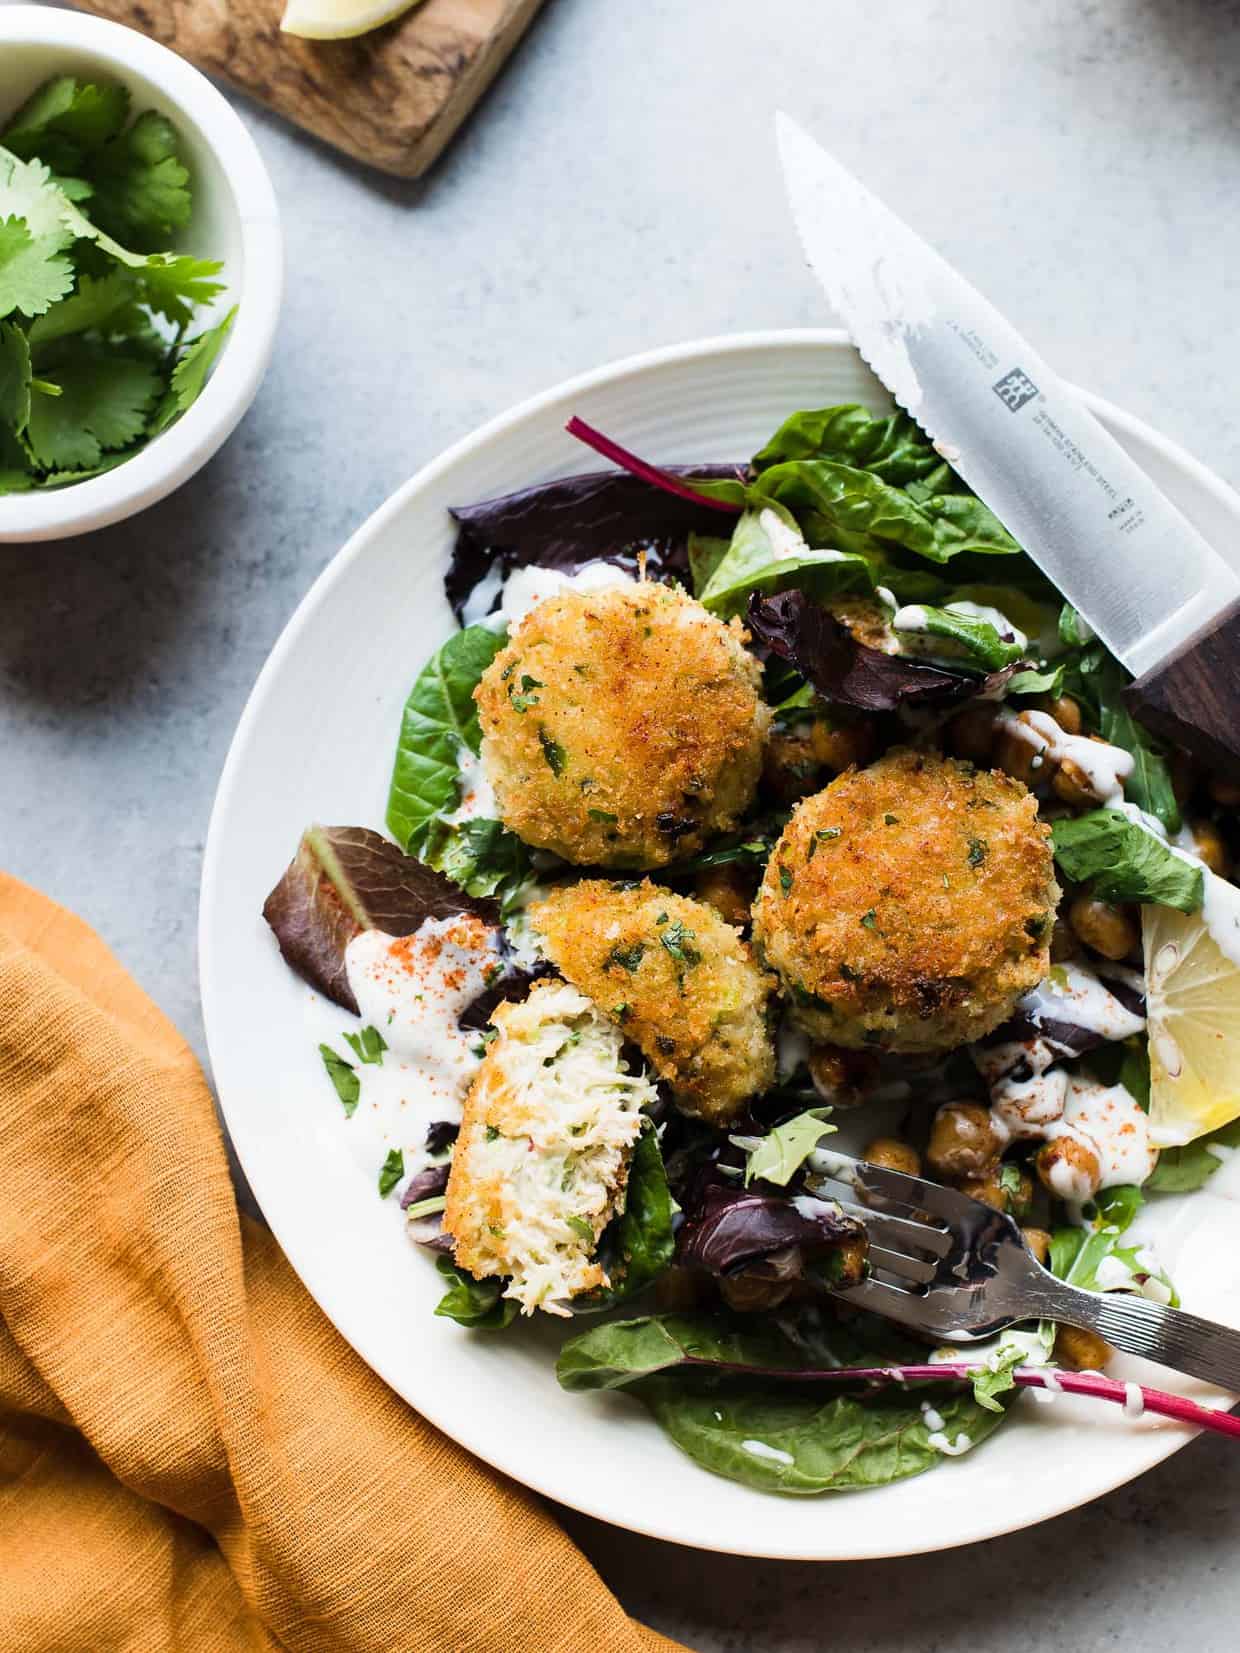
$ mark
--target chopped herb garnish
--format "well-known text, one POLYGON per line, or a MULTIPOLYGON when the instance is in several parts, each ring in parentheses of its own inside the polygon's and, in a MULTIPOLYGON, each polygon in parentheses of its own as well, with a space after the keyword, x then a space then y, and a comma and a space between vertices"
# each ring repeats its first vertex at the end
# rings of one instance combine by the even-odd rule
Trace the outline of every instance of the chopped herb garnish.
POLYGON ((656 926, 661 926, 669 922, 669 915, 665 912, 661 912, 656 919, 656 926))
POLYGON ((346 1116, 352 1116, 360 1099, 360 1081, 353 1067, 329 1046, 321 1043, 319 1049, 326 1070, 344 1107, 346 1116))
POLYGON ((362 1028, 359 1033, 345 1033, 344 1038, 361 1062, 365 1064, 379 1065, 382 1061, 383 1054, 389 1047, 377 1029, 369 1025, 362 1028))
POLYGON ((545 760, 552 771, 557 777, 562 774, 566 764, 567 756, 565 749, 541 728, 538 732, 545 760))
POLYGON ((836 827, 815 830, 815 838, 819 841, 826 842, 839 838, 842 832, 842 828, 836 827))
POLYGON ((614 1019, 622 1022, 627 1018, 630 1013, 630 1005, 626 1002, 622 1001, 613 1006, 610 1013, 614 1019))
POLYGON ((782 892, 785 896, 791 891, 794 881, 793 872, 786 866, 782 864, 779 868, 779 881, 782 892))
POLYGON ((970 866, 976 868, 981 866, 986 860, 988 853, 988 844, 986 840, 978 838, 969 839, 967 860, 970 866))
POLYGON ((588 817, 592 820, 605 824, 613 825, 617 823, 618 815, 592 807, 587 810, 588 817))
POLYGON ((378 1179, 378 1189, 381 1197, 387 1197, 404 1174, 403 1150, 398 1149, 389 1150, 378 1179))
POLYGON ((501 1135, 499 1129, 492 1125, 487 1125, 485 1129, 485 1139, 489 1144, 499 1139, 501 1135))
POLYGON ((645 953, 645 944, 641 941, 637 941, 626 947, 618 945, 613 948, 604 961, 603 968, 608 969, 614 964, 633 974, 638 968, 645 953))
POLYGON ((696 941, 696 933, 677 920, 660 937, 661 944, 672 957, 689 967, 695 966, 700 962, 701 956, 695 945, 696 941))
POLYGON ((890 813, 884 814, 884 821, 887 826, 898 824, 898 817, 890 813))
POLYGON ((1021 1192, 1021 1174, 1019 1168, 1014 1164, 1005 1164, 1001 1168, 998 1181, 1000 1189, 1009 1200, 1016 1198, 1021 1192))
POLYGON ((860 918, 860 924, 864 927, 873 931, 877 931, 877 926, 876 909, 871 908, 860 918))
POLYGON ((593 1244, 595 1237, 593 1225, 587 1219, 570 1214, 566 1219, 568 1225, 578 1237, 588 1244, 593 1244))

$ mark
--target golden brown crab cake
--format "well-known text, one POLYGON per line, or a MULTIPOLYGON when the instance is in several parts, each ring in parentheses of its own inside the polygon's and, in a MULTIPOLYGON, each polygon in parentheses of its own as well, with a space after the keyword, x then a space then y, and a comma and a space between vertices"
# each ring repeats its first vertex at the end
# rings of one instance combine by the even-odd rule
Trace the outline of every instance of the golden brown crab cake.
POLYGON ((624 1207, 630 1158, 648 1106, 658 1098, 652 1081, 628 1071, 622 1052, 622 1035, 581 993, 561 980, 539 981, 524 1001, 499 1005, 491 1018, 497 1030, 467 1096, 447 1186, 443 1228, 453 1238, 455 1263, 477 1277, 507 1277, 505 1295, 518 1301, 527 1315, 537 1309, 563 1316, 568 1299, 610 1282, 595 1253, 603 1228, 624 1207))
POLYGON ((526 615, 485 673, 475 693, 481 723, 483 768, 495 791, 500 819, 523 840, 578 864, 638 869, 659 866, 697 849, 707 836, 732 829, 754 796, 771 712, 760 697, 760 664, 743 646, 746 635, 738 620, 726 625, 678 589, 643 581, 588 592, 569 590, 546 599, 526 615))
POLYGON ((668 1085, 678 1108, 722 1128, 740 1113, 748 1099, 767 1090, 774 1082, 776 1065, 768 1012, 776 980, 755 963, 749 947, 711 905, 673 893, 647 881, 632 886, 601 880, 587 880, 557 889, 532 912, 531 921, 554 965, 619 1026, 668 1085))
POLYGON ((852 1048, 870 1046, 906 1052, 948 1049, 983 1036, 1007 1018, 1017 998, 1048 974, 1050 935, 1058 899, 1048 826, 1038 818, 1036 800, 1019 781, 932 753, 895 750, 867 768, 849 770, 797 807, 772 855, 754 908, 754 935, 759 955, 778 972, 797 1021, 814 1039, 852 1048))

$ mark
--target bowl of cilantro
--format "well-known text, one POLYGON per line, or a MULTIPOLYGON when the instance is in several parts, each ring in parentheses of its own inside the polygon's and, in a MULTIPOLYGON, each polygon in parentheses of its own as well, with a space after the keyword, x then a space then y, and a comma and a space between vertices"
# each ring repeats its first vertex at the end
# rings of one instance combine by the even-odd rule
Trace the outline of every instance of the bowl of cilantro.
POLYGON ((115 523, 162 499, 197 471, 224 442, 253 401, 271 355, 282 289, 282 244, 274 191, 253 140, 222 95, 187 62, 132 29, 74 12, 20 5, 0 7, 0 423, 0 543, 67 538, 115 523))

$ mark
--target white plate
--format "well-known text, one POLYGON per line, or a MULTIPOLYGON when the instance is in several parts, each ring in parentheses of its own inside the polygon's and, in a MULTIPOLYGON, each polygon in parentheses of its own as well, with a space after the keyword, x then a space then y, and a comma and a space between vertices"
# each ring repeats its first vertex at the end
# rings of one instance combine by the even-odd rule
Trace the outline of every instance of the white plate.
MULTIPOLYGON (((621 1396, 564 1396, 553 1381, 551 1327, 523 1328, 499 1337, 468 1333, 432 1314, 442 1281, 408 1243, 394 1202, 378 1200, 372 1156, 359 1155, 314 1051, 316 1031, 346 1023, 285 968, 259 911, 309 821, 380 826, 401 707, 421 663, 454 626, 439 579, 453 537, 445 508, 597 466, 561 429, 575 411, 650 458, 666 462, 744 459, 794 409, 857 399, 880 410, 891 404, 841 333, 809 331, 754 334, 659 350, 579 378, 503 415, 435 461, 379 508, 320 577, 280 638, 250 698, 224 769, 207 842, 200 923, 201 982, 210 1052, 227 1124, 260 1205, 295 1269, 336 1326, 378 1373, 428 1419, 483 1459, 536 1490, 599 1518, 657 1537, 717 1550, 787 1558, 848 1559, 931 1551, 1026 1526, 1087 1501, 1149 1468, 1190 1438, 1181 1425, 1125 1422, 1116 1407, 1059 1399, 1052 1407, 1021 1400, 1017 1417, 975 1454, 945 1463, 927 1476, 866 1493, 798 1500, 759 1493, 706 1474, 669 1443, 638 1404, 621 1396)), ((1160 1243, 1189 1307, 1240 1321, 1240 1258, 1216 1272, 1240 1217, 1230 1200, 1202 1192, 1162 1212, 1160 1243)), ((1240 544, 1240 499, 1207 471, 1138 422, 1090 396, 1088 405, 1221 550, 1240 544)), ((1146 1367, 1143 1380, 1203 1397, 1203 1387, 1146 1367)))

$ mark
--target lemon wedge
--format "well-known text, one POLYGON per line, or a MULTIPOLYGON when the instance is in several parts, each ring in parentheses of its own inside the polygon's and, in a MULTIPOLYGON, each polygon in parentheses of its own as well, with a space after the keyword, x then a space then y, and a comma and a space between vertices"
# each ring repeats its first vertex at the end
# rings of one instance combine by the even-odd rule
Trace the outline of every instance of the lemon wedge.
POLYGON ((391 21, 421 2, 421 0, 288 0, 280 26, 282 31, 303 38, 325 40, 353 38, 369 32, 391 21))
POLYGON ((1161 1147, 1181 1145, 1216 1130, 1240 1116, 1240 888, 1205 871, 1203 908, 1190 916, 1160 905, 1142 909, 1151 1079, 1150 1123, 1153 1140, 1161 1147))

